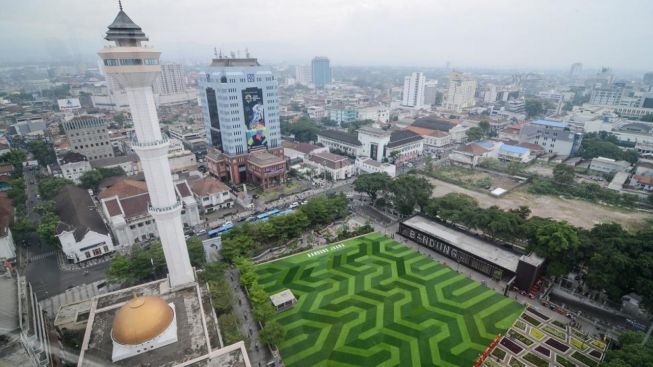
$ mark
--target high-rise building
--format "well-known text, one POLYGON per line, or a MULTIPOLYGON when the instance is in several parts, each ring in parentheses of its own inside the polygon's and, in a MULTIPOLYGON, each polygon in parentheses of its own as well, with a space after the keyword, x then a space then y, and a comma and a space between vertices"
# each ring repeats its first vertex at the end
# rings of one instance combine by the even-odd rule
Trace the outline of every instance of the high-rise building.
POLYGON ((89 116, 75 117, 71 120, 61 124, 67 137, 71 150, 77 153, 83 154, 90 161, 113 157, 114 153, 107 129, 108 125, 107 121, 97 118, 89 116))
POLYGON ((312 75, 311 66, 305 65, 297 65, 299 66, 295 66, 295 78, 296 82, 303 85, 307 85, 311 83, 312 79, 312 75))
POLYGON ((410 76, 406 76, 404 80, 403 92, 402 97, 402 105, 409 107, 418 107, 422 106, 424 101, 425 77, 423 73, 419 72, 413 72, 410 76))
POLYGON ((179 64, 161 64, 161 73, 160 77, 156 79, 154 86, 154 93, 162 95, 167 95, 183 93, 186 91, 185 75, 183 65, 179 64))
POLYGON ((156 222, 169 272, 170 286, 173 288, 194 282, 194 276, 186 246, 181 218, 182 202, 177 196, 171 174, 168 158, 169 140, 161 131, 155 105, 152 87, 161 70, 159 63, 160 52, 153 47, 143 47, 142 42, 149 40, 140 27, 133 22, 121 8, 113 23, 109 27, 105 39, 111 42, 115 42, 115 46, 105 47, 97 53, 103 61, 105 73, 111 76, 126 93, 128 98, 136 135, 136 139, 132 143, 132 147, 139 156, 144 173, 149 194, 149 212, 156 222))
POLYGON ((438 83, 437 80, 431 80, 425 82, 423 104, 427 106, 432 106, 436 104, 437 96, 437 87, 438 83))
POLYGON ((643 79, 643 83, 650 86, 653 86, 653 72, 648 72, 644 74, 643 79))
POLYGON ((256 58, 215 58, 212 63, 210 69, 199 81, 199 93, 202 103, 203 116, 209 142, 213 146, 221 150, 224 156, 228 179, 237 184, 249 182, 266 187, 281 183, 285 180, 285 168, 280 168, 283 157, 280 128, 277 89, 278 83, 270 67, 260 65, 256 58), (255 154, 260 155, 259 159, 252 158, 255 154))
POLYGON ((316 88, 324 88, 324 86, 331 83, 332 78, 330 64, 330 60, 326 57, 314 57, 311 63, 312 81, 316 88))
POLYGON ((477 86, 477 82, 459 72, 454 71, 450 73, 448 91, 445 100, 444 106, 446 110, 460 112, 465 108, 473 107, 475 104, 475 95, 477 86))
POLYGON ((570 68, 570 72, 569 74, 570 78, 578 77, 582 71, 583 65, 582 63, 576 62, 578 63, 573 63, 570 68))

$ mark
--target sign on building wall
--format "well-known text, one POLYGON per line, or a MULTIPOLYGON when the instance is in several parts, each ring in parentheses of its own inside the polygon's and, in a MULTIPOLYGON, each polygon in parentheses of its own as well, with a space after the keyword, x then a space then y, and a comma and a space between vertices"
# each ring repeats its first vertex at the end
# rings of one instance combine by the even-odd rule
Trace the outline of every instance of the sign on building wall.
POLYGON ((266 126, 265 115, 265 110, 263 102, 263 92, 261 88, 253 87, 242 90, 242 96, 243 104, 248 151, 261 147, 267 147, 268 130, 266 126))
POLYGON ((78 98, 69 98, 67 99, 58 99, 58 106, 60 111, 70 111, 82 108, 80 102, 78 98))

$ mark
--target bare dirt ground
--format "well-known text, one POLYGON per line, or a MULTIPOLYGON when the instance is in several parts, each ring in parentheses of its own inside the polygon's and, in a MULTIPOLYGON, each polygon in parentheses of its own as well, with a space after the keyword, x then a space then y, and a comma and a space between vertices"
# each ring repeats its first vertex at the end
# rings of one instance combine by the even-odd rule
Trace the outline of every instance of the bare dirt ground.
POLYGON ((534 216, 547 217, 566 221, 573 225, 585 228, 591 228, 596 224, 613 222, 618 223, 629 229, 639 229, 646 225, 647 220, 653 220, 653 215, 644 212, 634 211, 628 211, 618 208, 595 204, 589 202, 571 199, 564 199, 557 197, 541 195, 533 195, 526 192, 527 185, 498 198, 482 193, 470 190, 439 180, 427 177, 435 187, 432 196, 439 197, 453 192, 466 194, 476 199, 481 207, 497 206, 504 209, 516 208, 522 205, 528 206, 534 216))

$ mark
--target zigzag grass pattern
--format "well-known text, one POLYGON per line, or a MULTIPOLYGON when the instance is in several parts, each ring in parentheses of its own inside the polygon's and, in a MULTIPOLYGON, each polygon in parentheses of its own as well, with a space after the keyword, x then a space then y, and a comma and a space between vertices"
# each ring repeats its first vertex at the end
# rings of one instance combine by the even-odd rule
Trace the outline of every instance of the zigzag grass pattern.
POLYGON ((271 294, 290 288, 298 299, 298 303, 291 309, 279 314, 276 318, 288 332, 280 348, 284 363, 289 367, 350 366, 442 366, 450 367, 471 366, 478 356, 492 341, 498 333, 504 333, 511 326, 523 309, 521 305, 401 244, 376 233, 357 238, 316 251, 303 253, 258 266, 259 284, 271 294))

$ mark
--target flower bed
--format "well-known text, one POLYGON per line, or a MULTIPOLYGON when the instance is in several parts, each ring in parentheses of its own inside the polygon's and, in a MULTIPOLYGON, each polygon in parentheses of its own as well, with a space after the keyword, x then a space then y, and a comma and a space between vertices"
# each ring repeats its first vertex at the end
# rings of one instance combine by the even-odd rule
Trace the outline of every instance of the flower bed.
POLYGON ((484 365, 488 367, 501 367, 501 364, 498 363, 490 359, 486 359, 484 362, 484 365))
POLYGON ((584 351, 588 349, 589 348, 588 344, 582 341, 572 337, 571 339, 571 343, 573 347, 582 351, 584 351))
POLYGON ((606 348, 606 344, 603 342, 599 340, 594 340, 590 343, 596 347, 602 350, 604 350, 606 348))
POLYGON ((495 356, 501 360, 502 362, 506 355, 506 352, 503 350, 499 348, 495 348, 492 352, 491 354, 494 356, 495 356))
POLYGON ((600 359, 602 355, 602 353, 596 350, 593 350, 588 353, 593 357, 598 358, 596 359, 600 359))
POLYGON ((512 367, 525 367, 526 365, 522 362, 517 359, 515 358, 517 357, 512 357, 509 363, 509 366, 512 367))
POLYGON ((552 323, 553 324, 556 326, 560 327, 561 329, 566 330, 566 327, 567 325, 558 320, 553 320, 552 323))
POLYGON ((523 319, 529 323, 535 326, 538 326, 542 323, 529 315, 524 313, 521 317, 523 319))
POLYGON ((543 314, 531 307, 528 307, 527 310, 531 313, 539 317, 544 320, 549 320, 549 317, 543 314))
POLYGON ((524 344, 528 346, 532 345, 534 343, 533 341, 522 334, 519 333, 513 330, 509 330, 509 335, 513 338, 518 340, 524 344))
POLYGON ((551 353, 552 352, 548 349, 542 346, 539 346, 535 348, 535 352, 536 351, 547 357, 550 357, 551 353))
POLYGON ((523 322, 519 320, 518 320, 514 323, 514 327, 518 328, 525 331, 526 329, 526 324, 523 322))
POLYGON ((561 343, 555 339, 551 338, 549 338, 545 343, 548 345, 553 347, 563 352, 566 352, 569 348, 569 346, 561 343))
POLYGON ((595 367, 599 364, 598 363, 585 355, 579 352, 574 352, 571 357, 586 365, 590 367, 595 367))
POLYGON ((549 367, 549 362, 531 353, 527 353, 523 358, 525 360, 533 364, 538 367, 549 367))
POLYGON ((566 341, 566 336, 564 332, 556 328, 549 325, 546 325, 541 329, 556 337, 564 341, 566 341))
POLYGON ((556 362, 565 367, 576 367, 576 364, 563 357, 558 355, 556 358, 556 362))
POLYGON ((531 328, 529 334, 534 337, 538 340, 541 340, 545 335, 544 333, 539 330, 535 328, 531 328))
POLYGON ((500 343, 500 344, 504 346, 508 349, 515 354, 519 354, 523 349, 523 348, 512 341, 506 338, 503 338, 500 343))

